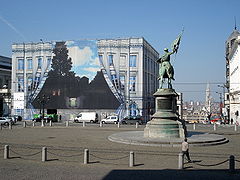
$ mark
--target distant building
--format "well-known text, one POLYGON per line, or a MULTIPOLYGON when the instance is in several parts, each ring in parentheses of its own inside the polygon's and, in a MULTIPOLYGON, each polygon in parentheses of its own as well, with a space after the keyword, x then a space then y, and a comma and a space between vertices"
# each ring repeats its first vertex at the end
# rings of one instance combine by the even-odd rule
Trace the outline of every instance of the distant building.
POLYGON ((0 116, 7 115, 8 115, 12 112, 10 112, 11 106, 11 96, 10 92, 11 86, 11 70, 12 66, 11 62, 11 58, 2 56, 0 56, 0 116))
POLYGON ((133 115, 142 115, 146 121, 149 120, 150 111, 155 108, 153 93, 157 90, 158 86, 158 81, 157 81, 159 66, 156 61, 159 57, 158 52, 143 38, 126 38, 122 39, 117 39, 85 40, 56 42, 18 43, 12 45, 12 49, 13 53, 12 57, 13 61, 12 82, 12 93, 15 98, 13 101, 13 114, 25 115, 25 118, 31 118, 31 113, 39 112, 41 106, 37 100, 45 94, 51 98, 44 108, 52 112, 60 113, 64 119, 77 114, 81 111, 96 111, 100 114, 105 114, 116 113, 122 116, 133 115), (65 72, 60 73, 59 78, 54 80, 53 75, 69 67, 73 67, 65 72), (61 53, 64 52, 64 56, 60 56, 56 57, 56 53, 61 53), (63 64, 68 61, 70 63, 68 67, 63 64), (97 66, 95 59, 99 60, 97 66), (55 69, 63 66, 58 71, 55 69), (67 59, 61 62, 61 58, 67 59))
POLYGON ((183 93, 179 93, 178 91, 177 95, 178 93, 177 102, 177 113, 179 114, 179 118, 182 119, 183 119, 183 93))
POLYGON ((225 112, 229 114, 227 114, 228 118, 231 122, 239 124, 240 122, 240 77, 240 60, 239 62, 240 56, 240 33, 235 29, 229 37, 226 42, 226 86, 228 91, 225 95, 225 112))

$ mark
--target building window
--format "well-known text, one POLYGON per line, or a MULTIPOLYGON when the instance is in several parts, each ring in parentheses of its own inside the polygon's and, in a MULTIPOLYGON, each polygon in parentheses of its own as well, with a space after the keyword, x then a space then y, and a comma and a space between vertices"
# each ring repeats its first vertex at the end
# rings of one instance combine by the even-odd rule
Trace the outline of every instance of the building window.
POLYGON ((130 59, 129 66, 132 67, 136 67, 136 57, 138 56, 134 55, 130 55, 130 59))
POLYGON ((130 116, 136 116, 137 114, 137 107, 136 103, 133 103, 129 105, 130 112, 130 116))
POLYGON ((27 85, 28 89, 28 91, 31 91, 32 90, 32 86, 33 78, 32 77, 28 77, 27 85))
POLYGON ((40 77, 38 76, 36 77, 35 78, 33 88, 37 88, 40 82, 40 77))
POLYGON ((99 55, 99 60, 101 64, 103 60, 103 55, 99 55))
POLYGON ((24 59, 18 59, 18 70, 24 70, 24 59))
POLYGON ((120 77, 121 89, 125 90, 124 89, 125 83, 125 76, 124 75, 120 75, 119 79, 120 77))
POLYGON ((47 59, 47 67, 50 67, 52 60, 50 57, 48 58, 47 59))
POLYGON ((113 65, 113 55, 108 55, 108 63, 109 65, 113 65))
POLYGON ((126 67, 126 56, 124 55, 120 55, 120 67, 126 67))
POLYGON ((32 59, 28 59, 27 62, 27 69, 30 70, 32 69, 32 59))
POLYGON ((129 90, 133 92, 137 91, 136 90, 136 76, 130 76, 130 83, 129 81, 130 85, 130 89, 129 90))
POLYGON ((113 81, 117 79, 117 77, 114 73, 114 75, 111 75, 111 78, 113 81))
POLYGON ((24 81, 23 77, 18 77, 18 92, 24 92, 24 81))
POLYGON ((37 69, 41 69, 42 65, 42 58, 38 58, 38 64, 37 69))
POLYGON ((77 107, 77 99, 75 98, 69 98, 69 106, 73 108, 76 107, 77 107))

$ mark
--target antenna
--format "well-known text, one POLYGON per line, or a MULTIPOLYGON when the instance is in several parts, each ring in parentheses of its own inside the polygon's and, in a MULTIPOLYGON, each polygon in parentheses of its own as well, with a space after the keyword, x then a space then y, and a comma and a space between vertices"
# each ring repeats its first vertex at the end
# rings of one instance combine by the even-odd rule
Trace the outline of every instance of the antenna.
POLYGON ((235 22, 234 26, 234 30, 237 30, 236 23, 236 16, 234 16, 234 24, 235 22))

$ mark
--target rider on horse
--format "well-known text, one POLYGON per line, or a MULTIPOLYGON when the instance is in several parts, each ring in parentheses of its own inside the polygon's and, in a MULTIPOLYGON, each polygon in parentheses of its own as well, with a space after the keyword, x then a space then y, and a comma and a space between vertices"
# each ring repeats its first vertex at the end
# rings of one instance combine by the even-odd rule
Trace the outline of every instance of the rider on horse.
POLYGON ((168 88, 172 89, 172 87, 171 80, 175 80, 174 77, 174 69, 170 62, 170 56, 173 54, 178 52, 178 47, 179 49, 180 42, 184 29, 183 29, 181 34, 177 37, 177 39, 173 41, 172 46, 172 52, 169 52, 167 48, 164 49, 165 53, 161 58, 157 60, 157 64, 158 62, 160 65, 159 73, 159 77, 158 79, 160 83, 160 87, 158 88, 162 89, 163 87, 164 79, 168 78, 168 88))
POLYGON ((160 80, 160 89, 162 88, 163 84, 164 78, 168 78, 168 88, 172 88, 171 79, 174 80, 175 80, 174 77, 174 71, 173 67, 170 62, 170 56, 176 52, 176 51, 175 47, 172 52, 169 52, 167 48, 164 49, 165 53, 161 58, 156 61, 159 63, 160 63, 159 76, 158 80, 160 80))

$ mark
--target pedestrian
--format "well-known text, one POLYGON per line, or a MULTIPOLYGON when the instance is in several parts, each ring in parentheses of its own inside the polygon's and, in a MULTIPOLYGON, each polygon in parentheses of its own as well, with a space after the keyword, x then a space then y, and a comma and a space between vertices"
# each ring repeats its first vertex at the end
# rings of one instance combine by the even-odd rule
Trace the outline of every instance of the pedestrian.
POLYGON ((191 161, 189 154, 189 145, 187 141, 187 139, 186 137, 182 143, 182 147, 183 159, 185 154, 186 155, 188 162, 192 162, 191 161))

